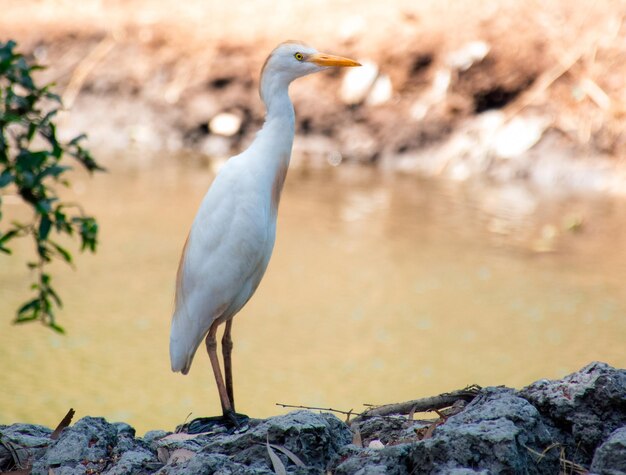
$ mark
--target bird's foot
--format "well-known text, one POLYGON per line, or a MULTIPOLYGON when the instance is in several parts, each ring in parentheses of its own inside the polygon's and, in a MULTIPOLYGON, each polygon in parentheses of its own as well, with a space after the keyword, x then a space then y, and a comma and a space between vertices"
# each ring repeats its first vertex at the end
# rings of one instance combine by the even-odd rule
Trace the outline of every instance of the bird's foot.
POLYGON ((227 411, 221 416, 205 417, 197 418, 182 426, 182 432, 190 434, 197 434, 206 432, 210 432, 218 428, 224 428, 235 433, 243 432, 248 429, 248 425, 249 417, 243 414, 236 413, 233 411, 227 411))
POLYGON ((223 415, 224 423, 231 428, 233 428, 237 431, 243 429, 248 425, 249 417, 243 414, 237 413, 235 411, 229 410, 230 411, 225 411, 223 415))

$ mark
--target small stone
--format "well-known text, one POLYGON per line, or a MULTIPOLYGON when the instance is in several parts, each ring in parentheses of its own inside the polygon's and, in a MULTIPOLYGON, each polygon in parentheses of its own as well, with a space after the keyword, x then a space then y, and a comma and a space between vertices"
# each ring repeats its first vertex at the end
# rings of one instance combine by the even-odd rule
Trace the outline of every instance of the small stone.
POLYGON ((378 76, 379 70, 378 66, 373 61, 361 61, 362 66, 358 68, 353 68, 347 71, 343 79, 340 91, 340 97, 343 102, 350 105, 362 103, 366 98, 378 76))
POLYGON ((428 104, 418 99, 411 107, 409 112, 412 119, 416 121, 420 121, 425 118, 430 108, 428 104))
POLYGON ((452 68, 461 71, 467 71, 472 65, 481 61, 486 57, 490 50, 490 46, 484 41, 474 41, 465 45, 461 48, 449 54, 447 58, 446 63, 452 68))
POLYGON ((391 98, 393 94, 393 88, 390 77, 386 74, 382 74, 377 78, 372 87, 368 95, 366 100, 366 104, 374 106, 382 104, 388 102, 391 98))
POLYGON ((516 117, 501 128, 495 135, 492 147, 496 155, 502 158, 514 158, 519 156, 534 146, 541 138, 548 125, 548 121, 540 117, 516 117))
POLYGON ((452 80, 452 75, 450 70, 446 69, 439 69, 435 74, 432 85, 431 90, 431 96, 434 101, 439 101, 443 99, 446 95, 452 80))
POLYGON ((386 446, 379 440, 373 440, 369 442, 368 447, 368 448, 376 450, 380 450, 384 448, 386 446))
POLYGON ((236 134, 241 129, 242 119, 238 115, 231 113, 223 112, 218 114, 210 120, 209 127, 210 131, 215 134, 227 137, 230 137, 236 134))

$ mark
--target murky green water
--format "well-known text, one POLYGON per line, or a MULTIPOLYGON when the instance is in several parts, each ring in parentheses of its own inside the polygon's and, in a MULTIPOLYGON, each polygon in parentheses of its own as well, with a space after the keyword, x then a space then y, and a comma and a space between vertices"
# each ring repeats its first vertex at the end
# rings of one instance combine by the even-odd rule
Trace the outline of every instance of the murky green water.
MULTIPOLYGON (((626 202, 562 197, 538 202, 536 194, 517 187, 494 189, 429 182, 410 177, 386 177, 371 171, 342 167, 306 172, 302 169, 291 170, 280 209, 278 237, 273 260, 256 296, 235 319, 235 390, 238 410, 257 417, 281 413, 275 402, 360 410, 362 403, 389 403, 430 395, 474 383, 521 386, 541 377, 559 377, 595 359, 626 368, 626 202)), ((9 324, 16 306, 27 297, 29 275, 19 258, 29 250, 26 242, 18 246, 16 259, 0 257, 0 363, 3 369, 0 396, 0 424, 21 421, 55 425, 70 407, 77 409, 77 416, 98 415, 131 423, 141 432, 153 428, 171 429, 191 412, 196 416, 215 414, 220 410, 208 359, 201 349, 188 376, 170 373, 167 346, 174 280, 180 250, 197 207, 212 177, 209 169, 190 159, 138 162, 133 165, 115 162, 107 175, 75 179, 78 196, 99 217, 102 227, 101 246, 97 256, 78 256, 76 272, 59 264, 54 273, 67 306, 60 317, 69 334, 61 337, 38 325, 16 327, 9 324)), ((20 213, 9 197, 4 206, 8 215, 20 213)))

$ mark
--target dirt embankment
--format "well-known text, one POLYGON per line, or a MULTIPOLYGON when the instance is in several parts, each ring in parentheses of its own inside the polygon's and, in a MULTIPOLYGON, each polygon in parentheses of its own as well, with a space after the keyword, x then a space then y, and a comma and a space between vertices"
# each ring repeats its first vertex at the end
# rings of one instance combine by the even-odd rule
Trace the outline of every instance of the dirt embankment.
POLYGON ((322 22, 324 10, 305 5, 300 13, 281 1, 274 9, 251 6, 249 12, 191 3, 197 10, 191 21, 169 1, 85 2, 94 8, 64 18, 54 5, 68 6, 62 1, 45 0, 10 8, 2 22, 3 40, 12 37, 20 41, 22 50, 49 67, 42 79, 56 81, 70 111, 62 120, 68 135, 86 129, 95 147, 123 149, 133 146, 155 150, 193 149, 214 156, 227 156, 245 146, 262 123, 264 111, 257 92, 258 73, 266 54, 284 37, 276 32, 297 33, 310 42, 323 38, 316 47, 360 59, 365 67, 348 72, 328 72, 295 84, 291 90, 297 113, 297 155, 308 163, 337 163, 346 160, 461 180, 476 177, 505 181, 523 179, 550 187, 561 183, 575 188, 624 193, 626 178, 622 157, 626 156, 626 50, 625 1, 612 1, 592 8, 585 2, 554 1, 547 5, 501 2, 497 7, 479 0, 466 7, 413 6, 405 0, 385 9, 351 7, 349 2, 338 7, 332 21, 322 22), (29 7, 38 13, 26 16, 29 7))

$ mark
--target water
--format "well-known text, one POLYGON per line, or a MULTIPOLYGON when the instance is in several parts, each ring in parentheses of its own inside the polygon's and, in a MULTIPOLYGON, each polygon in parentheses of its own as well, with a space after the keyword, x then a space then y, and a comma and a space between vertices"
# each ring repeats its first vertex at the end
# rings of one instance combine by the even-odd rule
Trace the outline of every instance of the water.
MULTIPOLYGON (((626 368, 626 294, 623 283, 626 272, 626 203, 598 198, 554 197, 545 201, 521 187, 488 188, 484 186, 447 184, 342 167, 316 170, 301 168, 291 170, 281 204, 277 244, 266 277, 251 302, 236 318, 234 326, 234 363, 237 410, 259 417, 285 412, 275 402, 360 410, 363 403, 390 403, 431 395, 472 384, 522 386, 542 377, 558 378, 595 359, 626 368)), ((66 305, 59 318, 68 332, 62 337, 38 325, 15 327, 9 323, 18 304, 26 299, 30 277, 21 260, 30 251, 28 242, 17 246, 15 259, 0 257, 0 363, 3 367, 0 400, 0 424, 21 421, 55 425, 72 406, 80 417, 92 414, 129 422, 141 433, 152 428, 172 429, 190 413, 196 416, 218 414, 219 404, 208 360, 201 348, 188 377, 170 373, 167 344, 176 268, 180 252, 195 211, 211 179, 211 168, 187 157, 143 163, 132 157, 114 162, 108 174, 89 179, 79 174, 74 180, 77 197, 99 218, 102 227, 101 246, 96 256, 77 256, 76 272, 61 264, 52 269, 66 305)), ((22 214, 5 196, 7 217, 22 214)))

